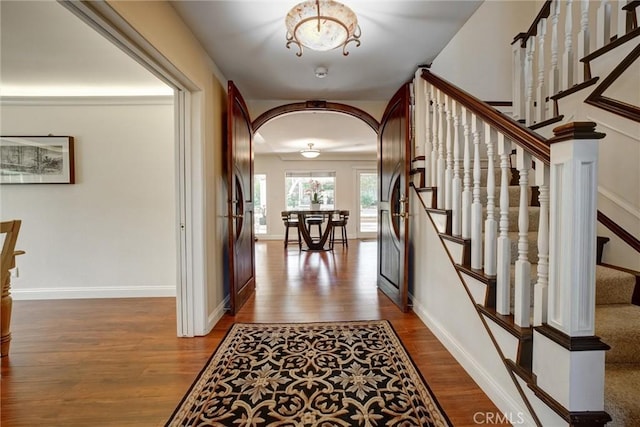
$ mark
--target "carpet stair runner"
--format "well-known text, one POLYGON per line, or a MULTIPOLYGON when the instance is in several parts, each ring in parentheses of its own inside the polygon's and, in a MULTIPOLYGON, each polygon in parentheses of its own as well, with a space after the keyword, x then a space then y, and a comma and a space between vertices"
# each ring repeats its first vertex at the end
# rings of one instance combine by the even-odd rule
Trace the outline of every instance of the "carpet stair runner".
MULTIPOLYGON (((605 355, 605 410, 612 418, 611 427, 640 425, 640 401, 637 390, 640 383, 640 306, 632 304, 632 298, 636 285, 640 280, 634 275, 611 266, 596 265, 596 318, 595 333, 612 348, 605 355)), ((485 283, 488 287, 486 304, 477 304, 479 313, 492 320, 513 334, 520 334, 520 348, 518 352, 518 360, 513 362, 520 374, 527 372, 531 376, 532 328, 519 328, 513 322, 513 316, 503 316, 495 313, 495 279, 485 276, 476 270, 472 270, 469 264, 470 254, 466 252, 455 266, 461 272, 485 283)), ((511 303, 512 313, 514 304, 515 262, 518 256, 518 208, 520 193, 520 187, 512 184, 509 188, 510 213, 509 218, 509 236, 511 240, 511 303)), ((531 300, 533 304, 533 286, 537 280, 537 265, 538 259, 537 240, 539 216, 539 208, 535 206, 537 191, 530 189, 528 199, 530 203, 528 242, 528 258, 531 263, 531 300)), ((444 215, 450 223, 446 211, 428 208, 435 205, 437 189, 418 188, 419 184, 415 188, 431 216, 444 215)), ((464 251, 469 252, 470 243, 451 236, 449 224, 441 230, 440 237, 447 240, 458 240, 465 247, 464 251)), ((482 206, 486 206, 486 187, 481 189, 482 206)), ((500 182, 500 169, 496 167, 496 183, 500 182)), ((418 176, 423 173, 423 169, 417 168, 412 171, 418 176)), ((496 189, 495 204, 499 205, 499 189, 496 189)), ((482 183, 486 182, 486 173, 483 168, 482 183)), ((423 177, 418 177, 417 183, 423 183, 423 177)), ((496 217, 500 214, 496 207, 496 217)), ((452 253, 452 260, 456 258, 452 253)))

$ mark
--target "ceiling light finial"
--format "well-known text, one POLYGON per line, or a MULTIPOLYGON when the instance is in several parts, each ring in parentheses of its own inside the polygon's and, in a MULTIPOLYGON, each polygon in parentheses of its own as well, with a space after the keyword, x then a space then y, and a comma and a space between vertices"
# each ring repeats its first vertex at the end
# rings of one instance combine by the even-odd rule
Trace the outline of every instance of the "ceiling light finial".
POLYGON ((353 42, 360 47, 360 28, 358 24, 356 14, 348 7, 343 4, 333 0, 308 0, 298 4, 291 9, 287 15, 285 22, 287 28, 286 47, 290 48, 291 43, 297 45, 299 49, 296 56, 302 56, 303 47, 318 51, 327 51, 342 46, 344 57, 350 53, 345 50, 348 43, 353 42))
POLYGON ((314 149, 313 147, 314 143, 309 143, 307 149, 304 149, 300 151, 300 153, 303 157, 308 158, 315 158, 319 156, 320 155, 320 151, 318 149, 314 149))

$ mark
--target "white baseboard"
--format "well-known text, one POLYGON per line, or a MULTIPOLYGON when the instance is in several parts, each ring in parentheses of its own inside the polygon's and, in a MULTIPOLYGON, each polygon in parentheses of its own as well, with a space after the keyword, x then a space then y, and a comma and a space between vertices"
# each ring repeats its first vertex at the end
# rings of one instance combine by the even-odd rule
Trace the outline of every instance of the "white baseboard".
POLYGON ((209 315, 207 320, 206 331, 203 335, 207 335, 215 326, 218 322, 224 315, 226 311, 226 307, 229 307, 230 303, 230 296, 227 296, 216 308, 213 312, 209 315))
POLYGON ((499 386, 492 378, 466 350, 434 319, 427 313, 424 307, 412 297, 413 303, 413 310, 416 314, 460 364, 473 379, 494 403, 504 414, 518 414, 522 416, 524 421, 521 425, 525 425, 536 426, 535 422, 531 417, 527 408, 524 408, 499 386))
POLYGON ((124 298, 147 297, 176 297, 176 286, 120 286, 108 287, 93 287, 47 288, 19 289, 12 289, 11 294, 14 300, 40 300, 63 299, 82 299, 105 298, 124 298))

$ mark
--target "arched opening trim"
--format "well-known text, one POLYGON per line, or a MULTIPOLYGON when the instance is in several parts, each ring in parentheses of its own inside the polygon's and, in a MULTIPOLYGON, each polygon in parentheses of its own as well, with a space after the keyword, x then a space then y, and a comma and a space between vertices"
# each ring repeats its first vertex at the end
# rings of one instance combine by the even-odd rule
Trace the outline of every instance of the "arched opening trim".
POLYGON ((367 124, 378 134, 379 130, 379 122, 373 116, 361 109, 348 105, 339 103, 316 100, 287 104, 270 109, 259 116, 252 122, 252 126, 255 131, 267 122, 279 116, 295 112, 314 111, 324 111, 337 112, 347 114, 357 118, 363 121, 367 124))

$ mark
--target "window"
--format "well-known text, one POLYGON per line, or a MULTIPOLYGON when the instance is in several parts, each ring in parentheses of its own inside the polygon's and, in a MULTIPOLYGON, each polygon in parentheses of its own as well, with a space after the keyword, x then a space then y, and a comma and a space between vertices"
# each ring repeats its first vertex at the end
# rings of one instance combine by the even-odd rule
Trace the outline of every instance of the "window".
POLYGON ((286 210, 291 210, 310 209, 311 203, 314 192, 317 193, 321 203, 320 204, 322 209, 335 209, 335 172, 310 171, 304 172, 285 172, 285 179, 286 210))

